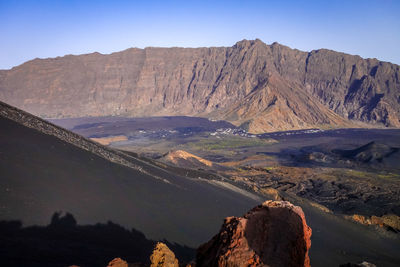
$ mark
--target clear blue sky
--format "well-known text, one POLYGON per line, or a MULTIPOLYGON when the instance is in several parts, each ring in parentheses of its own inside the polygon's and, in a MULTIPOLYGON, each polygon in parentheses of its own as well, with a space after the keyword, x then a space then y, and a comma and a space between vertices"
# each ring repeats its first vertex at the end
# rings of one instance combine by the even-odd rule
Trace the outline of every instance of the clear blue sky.
POLYGON ((120 1, 116 0, 102 1, 87 1, 81 0, 59 1, 55 0, 43 1, 12 1, 0 0, 0 69, 7 69, 37 57, 42 58, 94 52, 109 53, 132 47, 161 46, 165 47, 176 46, 190 47, 209 46, 231 46, 239 40, 259 38, 268 44, 275 41, 293 48, 308 51, 321 48, 327 48, 352 54, 357 54, 363 57, 374 57, 382 60, 400 64, 400 1, 391 0, 295 1, 189 1, 120 1))

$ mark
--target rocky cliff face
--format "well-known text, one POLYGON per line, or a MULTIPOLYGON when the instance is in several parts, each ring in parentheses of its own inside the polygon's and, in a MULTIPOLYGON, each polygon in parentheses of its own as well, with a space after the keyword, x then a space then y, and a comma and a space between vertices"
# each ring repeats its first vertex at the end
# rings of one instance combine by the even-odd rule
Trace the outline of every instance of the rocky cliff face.
POLYGON ((130 49, 108 55, 96 53, 77 56, 68 56, 49 59, 36 59, 9 70, 0 71, 0 100, 4 101, 38 115, 46 117, 68 117, 113 115, 136 116, 171 115, 195 115, 227 120, 237 125, 247 126, 252 132, 308 128, 325 125, 330 126, 354 126, 356 121, 400 128, 400 66, 372 59, 366 59, 323 49, 308 53, 292 49, 276 43, 268 46, 259 40, 251 41, 244 40, 231 47, 207 48, 162 48, 130 49))
POLYGON ((234 266, 310 266, 308 251, 311 245, 311 229, 307 226, 303 212, 301 208, 285 201, 266 201, 261 205, 252 209, 242 217, 227 217, 219 233, 212 240, 198 248, 196 266, 217 266, 221 267, 234 266))

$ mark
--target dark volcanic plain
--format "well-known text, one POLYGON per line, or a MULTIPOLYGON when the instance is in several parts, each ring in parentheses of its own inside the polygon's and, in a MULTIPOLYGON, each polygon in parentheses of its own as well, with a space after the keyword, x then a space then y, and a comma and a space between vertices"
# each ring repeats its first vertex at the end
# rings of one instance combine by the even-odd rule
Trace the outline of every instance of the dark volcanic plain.
POLYGON ((199 118, 177 117, 135 118, 100 118, 53 119, 54 123, 67 127, 85 136, 99 141, 117 136, 125 136, 124 140, 109 143, 110 147, 125 151, 138 152, 140 156, 153 158, 159 164, 178 173, 195 177, 208 177, 217 181, 224 179, 247 191, 267 199, 287 199, 302 206, 309 224, 313 228, 312 245, 310 252, 312 266, 337 266, 348 261, 359 262, 366 260, 382 266, 396 266, 399 260, 393 250, 400 247, 399 233, 400 197, 400 150, 400 129, 348 129, 322 130, 316 129, 280 132, 255 135, 224 123, 199 118), (367 226, 372 217, 375 223, 367 226))

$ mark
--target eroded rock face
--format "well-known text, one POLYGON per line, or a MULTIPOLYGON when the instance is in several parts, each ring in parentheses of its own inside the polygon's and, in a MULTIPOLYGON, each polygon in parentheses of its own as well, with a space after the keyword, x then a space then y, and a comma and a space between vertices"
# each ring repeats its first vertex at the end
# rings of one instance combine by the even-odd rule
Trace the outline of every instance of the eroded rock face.
POLYGON ((176 259, 175 255, 164 243, 158 242, 156 246, 153 251, 152 255, 150 257, 151 265, 149 266, 154 267, 179 267, 179 264, 177 259, 176 259))
POLYGON ((288 266, 310 266, 308 251, 311 245, 311 228, 307 225, 302 209, 286 201, 266 201, 261 205, 254 208, 242 217, 230 217, 226 218, 220 232, 207 243, 202 245, 198 250, 196 266, 288 266))
POLYGON ((0 70, 0 100, 40 116, 50 118, 119 115, 130 116, 193 115, 227 120, 235 124, 248 127, 249 131, 256 133, 269 131, 310 128, 325 125, 345 127, 355 126, 354 121, 400 127, 400 66, 323 49, 310 52, 303 52, 275 43, 269 46, 259 40, 243 40, 231 47, 205 48, 161 48, 131 49, 107 55, 97 53, 48 59, 36 59, 9 70, 0 70))

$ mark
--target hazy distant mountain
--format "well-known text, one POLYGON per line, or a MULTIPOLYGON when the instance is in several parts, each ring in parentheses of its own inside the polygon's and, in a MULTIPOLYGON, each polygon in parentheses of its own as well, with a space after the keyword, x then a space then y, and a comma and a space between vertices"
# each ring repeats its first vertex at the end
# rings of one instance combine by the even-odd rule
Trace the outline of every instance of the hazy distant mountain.
POLYGON ((237 125, 247 126, 251 132, 258 132, 328 126, 350 127, 364 123, 394 127, 400 127, 400 69, 398 65, 322 49, 309 52, 303 52, 275 43, 268 45, 259 40, 252 41, 242 40, 232 47, 190 48, 162 48, 130 49, 108 55, 96 53, 84 55, 32 60, 10 70, 0 71, 0 99, 44 118, 119 115, 128 116, 195 115, 227 120, 237 125))
MULTIPOLYGON (((200 178, 201 174, 193 173, 189 170, 161 168, 150 161, 135 157, 103 146, 0 102, 0 187, 2 191, 0 195, 0 220, 21 220, 25 225, 40 224, 45 225, 54 212, 63 211, 72 213, 80 223, 85 224, 112 221, 128 228, 133 227, 145 233, 147 237, 157 239, 167 238, 168 240, 195 246, 207 240, 215 233, 224 217, 231 215, 240 215, 261 200, 254 195, 244 195, 225 188, 222 182, 214 183, 210 180, 200 178)), ((213 175, 207 174, 208 179, 213 175)))

